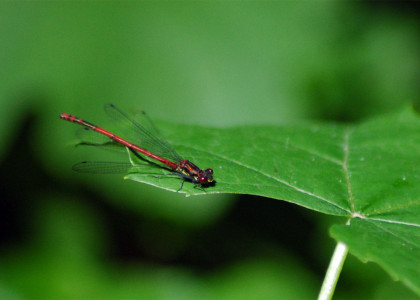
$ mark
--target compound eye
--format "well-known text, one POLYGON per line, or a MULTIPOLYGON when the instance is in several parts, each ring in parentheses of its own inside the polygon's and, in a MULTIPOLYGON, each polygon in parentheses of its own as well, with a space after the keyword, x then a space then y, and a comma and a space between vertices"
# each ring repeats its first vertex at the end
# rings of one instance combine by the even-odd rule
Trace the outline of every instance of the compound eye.
POLYGON ((206 183, 207 181, 207 177, 203 176, 199 177, 199 182, 202 183, 206 183))
POLYGON ((206 173, 213 174, 213 170, 210 168, 208 169, 206 169, 206 173))

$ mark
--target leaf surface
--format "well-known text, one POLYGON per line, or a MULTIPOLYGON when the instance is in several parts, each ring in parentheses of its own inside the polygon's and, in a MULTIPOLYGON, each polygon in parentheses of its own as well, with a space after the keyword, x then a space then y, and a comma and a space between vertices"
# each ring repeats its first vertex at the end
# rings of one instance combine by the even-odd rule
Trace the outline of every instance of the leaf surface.
POLYGON ((416 224, 407 224, 392 222, 388 222, 373 220, 369 218, 361 219, 358 218, 351 221, 350 226, 342 225, 334 225, 331 230, 332 236, 338 240, 345 242, 349 247, 350 252, 355 255, 364 262, 372 261, 377 263, 382 267, 392 276, 394 280, 400 280, 418 294, 420 294, 420 278, 419 274, 420 270, 420 227, 416 224))
MULTIPOLYGON (((178 138, 169 139, 171 143, 181 155, 204 168, 213 167, 216 185, 203 191, 186 182, 181 192, 189 195, 209 193, 234 193, 258 195, 288 201, 327 214, 342 216, 352 219, 350 226, 338 225, 331 231, 336 240, 342 240, 350 246, 350 251, 364 261, 375 261, 396 278, 398 278, 420 295, 420 171, 420 119, 410 107, 396 113, 376 118, 354 126, 330 124, 309 124, 278 127, 268 126, 247 126, 224 129, 214 129, 185 126, 163 126, 165 135, 178 138)), ((151 184, 175 191, 179 189, 179 181, 163 177, 155 178, 146 175, 130 174, 127 178, 151 184)))

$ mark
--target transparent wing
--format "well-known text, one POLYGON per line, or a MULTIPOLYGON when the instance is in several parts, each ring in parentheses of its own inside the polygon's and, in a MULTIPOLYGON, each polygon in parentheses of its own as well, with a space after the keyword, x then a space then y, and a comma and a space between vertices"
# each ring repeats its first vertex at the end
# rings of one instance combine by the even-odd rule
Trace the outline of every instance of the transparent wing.
POLYGON ((143 111, 141 114, 137 115, 135 119, 130 117, 116 107, 112 104, 105 104, 105 110, 108 116, 113 120, 119 131, 118 133, 123 138, 138 146, 147 150, 161 157, 177 163, 182 159, 169 144, 160 134, 153 123, 147 115, 143 111))
POLYGON ((162 175, 162 171, 166 171, 166 169, 160 168, 149 164, 133 165, 129 163, 117 162, 109 162, 89 161, 85 161, 75 164, 72 168, 73 170, 81 173, 100 174, 119 174, 138 173, 152 175, 162 175))

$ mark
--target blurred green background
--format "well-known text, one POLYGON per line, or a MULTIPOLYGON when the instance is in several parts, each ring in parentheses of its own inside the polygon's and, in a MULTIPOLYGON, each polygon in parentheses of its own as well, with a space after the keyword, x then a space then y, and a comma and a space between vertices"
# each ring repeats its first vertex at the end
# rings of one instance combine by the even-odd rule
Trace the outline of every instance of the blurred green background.
MULTIPOLYGON (((103 103, 111 102, 128 110, 145 109, 157 120, 220 127, 250 124, 283 124, 308 119, 348 122, 393 110, 419 100, 420 50, 419 5, 415 3, 315 2, 37 2, 5 2, 0 2, 0 109, 1 230, 0 245, 0 299, 129 298, 148 299, 313 299, 317 294, 335 244, 327 234, 330 224, 344 220, 318 214, 281 201, 248 196, 210 195, 189 198, 134 182, 122 180, 121 176, 86 176, 71 172, 71 165, 79 161, 109 155, 92 150, 71 147, 76 127, 59 120, 58 114, 67 112, 106 127, 103 103)), ((373 263, 364 264, 349 255, 338 285, 335 299, 414 297, 404 286, 393 281, 373 263)))

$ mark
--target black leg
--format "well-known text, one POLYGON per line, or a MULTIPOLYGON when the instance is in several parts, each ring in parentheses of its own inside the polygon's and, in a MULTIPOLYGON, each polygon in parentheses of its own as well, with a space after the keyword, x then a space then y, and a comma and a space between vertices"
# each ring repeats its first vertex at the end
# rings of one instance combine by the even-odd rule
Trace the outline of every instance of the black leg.
POLYGON ((195 188, 199 189, 205 192, 206 193, 208 192, 203 188, 201 184, 197 183, 199 184, 195 183, 194 185, 194 189, 195 188))
POLYGON ((180 186, 178 190, 176 191, 178 192, 182 189, 183 185, 183 184, 185 180, 183 177, 180 177, 180 186))

